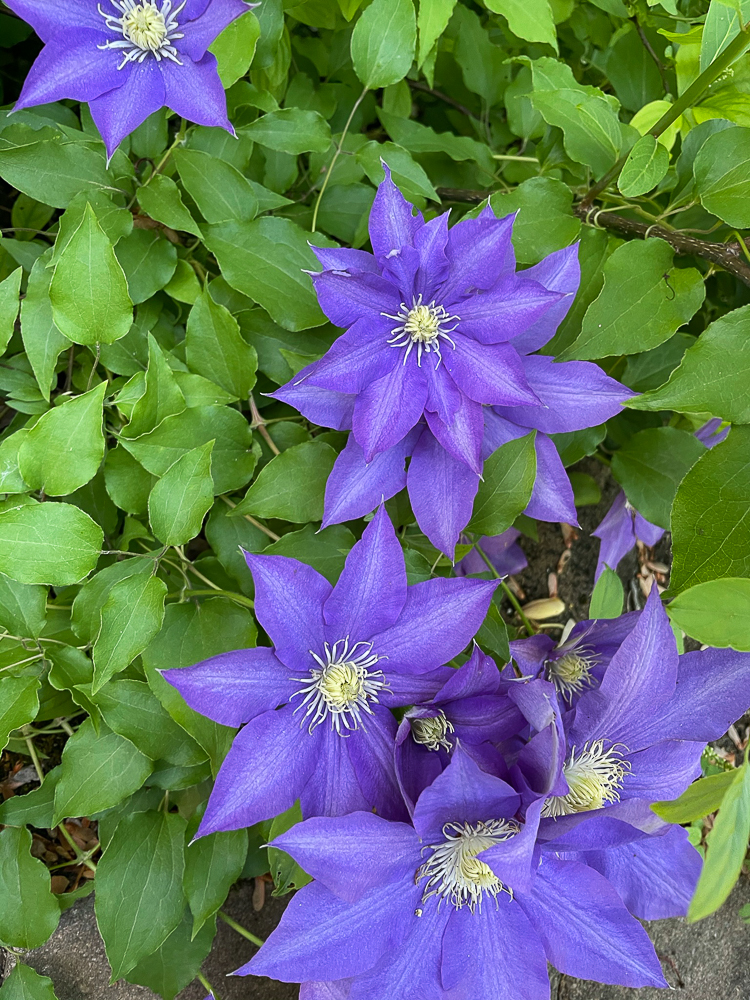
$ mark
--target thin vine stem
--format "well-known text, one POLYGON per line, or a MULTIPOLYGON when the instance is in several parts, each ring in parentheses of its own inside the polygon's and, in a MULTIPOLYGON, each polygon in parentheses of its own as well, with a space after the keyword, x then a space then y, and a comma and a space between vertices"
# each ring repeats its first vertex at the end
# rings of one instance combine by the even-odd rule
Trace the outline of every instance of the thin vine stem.
POLYGON ((265 943, 264 940, 253 934, 222 911, 218 910, 218 916, 234 930, 260 948, 265 943))
POLYGON ((521 620, 528 635, 531 636, 535 635, 537 631, 523 611, 521 606, 516 597, 492 564, 489 558, 480 546, 479 542, 475 540, 472 545, 487 566, 493 577, 499 581, 500 585, 509 601, 521 620))
POLYGON ((320 204, 323 196, 336 163, 342 151, 343 144, 355 114, 358 108, 369 90, 366 86, 355 102, 353 107, 347 120, 340 138, 336 145, 336 149, 330 165, 327 171, 322 185, 317 197, 313 213, 311 229, 312 234, 316 231, 316 227, 320 204))

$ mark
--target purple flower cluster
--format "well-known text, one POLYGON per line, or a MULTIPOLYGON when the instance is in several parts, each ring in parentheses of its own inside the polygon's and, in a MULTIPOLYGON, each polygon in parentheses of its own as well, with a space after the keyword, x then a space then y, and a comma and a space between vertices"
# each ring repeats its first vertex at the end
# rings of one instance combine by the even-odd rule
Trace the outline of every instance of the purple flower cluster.
POLYGON ((199 835, 249 825, 287 809, 299 798, 304 821, 273 841, 315 879, 295 895, 265 946, 239 972, 301 983, 301 1000, 380 1000, 388 996, 433 1000, 542 1000, 549 995, 547 963, 572 976, 631 986, 666 986, 656 954, 638 920, 685 914, 701 862, 683 829, 662 823, 648 807, 653 800, 678 796, 699 773, 703 746, 723 734, 750 698, 750 654, 709 649, 680 656, 656 588, 642 612, 577 625, 559 648, 543 635, 511 644, 517 668, 500 670, 478 647, 463 655, 489 606, 496 583, 462 578, 436 579, 408 587, 400 544, 382 505, 351 552, 335 586, 301 563, 279 556, 246 556, 255 580, 257 618, 275 645, 225 654, 164 675, 194 709, 225 725, 243 725, 219 773, 199 835))
POLYGON ((217 72, 217 60, 207 49, 226 26, 258 4, 248 4, 241 0, 100 0, 63 0, 8 0, 8 6, 32 26, 45 45, 27 77, 15 110, 68 98, 87 103, 110 157, 121 141, 152 113, 166 106, 190 121, 234 131, 228 119, 225 94, 217 72))
POLYGON ((452 556, 459 534, 469 521, 485 459, 504 443, 535 432, 537 476, 527 513, 537 519, 577 523, 572 489, 550 434, 580 430, 603 422, 617 413, 631 392, 590 362, 557 362, 536 352, 547 343, 570 308, 580 280, 576 245, 554 253, 534 267, 517 274, 511 236, 515 216, 498 219, 490 208, 449 228, 447 213, 426 222, 403 197, 387 172, 374 201, 369 222, 372 251, 314 248, 323 270, 311 275, 322 309, 334 325, 347 329, 322 359, 311 364, 274 394, 320 425, 353 431, 327 483, 324 525, 361 517, 405 487, 420 527, 438 549, 452 556))

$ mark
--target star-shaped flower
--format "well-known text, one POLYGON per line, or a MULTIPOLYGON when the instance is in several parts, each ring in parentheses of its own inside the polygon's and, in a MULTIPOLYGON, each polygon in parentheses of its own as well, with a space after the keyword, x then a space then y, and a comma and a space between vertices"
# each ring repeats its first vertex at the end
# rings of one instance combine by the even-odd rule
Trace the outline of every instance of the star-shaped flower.
POLYGON ((8 7, 33 26, 45 45, 27 76, 16 109, 67 99, 87 102, 110 157, 121 141, 150 115, 165 105, 191 122, 233 130, 227 116, 225 93, 218 76, 216 58, 206 50, 226 26, 256 5, 239 0, 99 0, 8 0, 8 7))

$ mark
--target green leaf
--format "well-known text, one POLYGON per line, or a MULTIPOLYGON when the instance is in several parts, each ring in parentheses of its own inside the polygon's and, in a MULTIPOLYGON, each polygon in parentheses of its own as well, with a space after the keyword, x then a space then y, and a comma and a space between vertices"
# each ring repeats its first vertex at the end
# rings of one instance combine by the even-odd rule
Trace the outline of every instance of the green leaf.
POLYGON ((152 760, 165 760, 182 767, 196 766, 206 760, 206 754, 181 726, 172 720, 145 682, 131 679, 121 679, 107 683, 96 696, 95 701, 110 729, 135 745, 152 760))
POLYGON ((257 17, 250 11, 230 23, 214 40, 208 48, 216 57, 218 64, 217 68, 223 88, 227 90, 238 80, 246 74, 252 62, 261 30, 257 17))
POLYGON ((9 494, 27 494, 31 489, 21 476, 18 464, 18 454, 20 447, 28 433, 28 428, 21 428, 13 434, 5 437, 0 444, 0 491, 9 494))
POLYGON ((658 427, 645 429, 633 435, 614 455, 612 461, 612 472, 623 487, 629 500, 642 516, 652 523, 669 530, 672 505, 679 485, 689 470, 705 453, 705 446, 691 433, 672 427, 658 427))
POLYGON ((704 644, 721 648, 729 647, 741 651, 750 651, 750 579, 736 578, 724 578, 708 581, 694 586, 678 595, 668 606, 669 617, 689 636, 704 644))
POLYGON ((193 915, 192 926, 193 938, 201 928, 218 910, 224 902, 231 887, 242 873, 248 849, 248 832, 243 830, 214 833, 194 841, 187 847, 185 857, 184 890, 193 915))
POLYGON ((57 1000, 54 992, 52 980, 45 976, 41 976, 29 966, 18 962, 0 989, 0 1000, 57 1000))
POLYGON ((206 924, 195 938, 191 938, 192 920, 190 910, 186 907, 181 921, 156 951, 140 960, 135 967, 128 972, 126 977, 129 982, 136 983, 146 987, 165 1000, 171 1000, 195 978, 211 948, 216 931, 216 920, 206 924))
MULTIPOLYGON (((256 452, 252 450, 252 431, 246 418, 238 411, 225 406, 197 406, 167 417, 152 431, 132 441, 121 437, 121 442, 146 470, 157 476, 162 476, 184 453, 214 440, 211 469, 216 495, 243 487, 252 476, 257 459, 256 452)), ((0 573, 2 568, 0 555, 0 573)))
POLYGON ((82 222, 59 257, 50 286, 50 298, 54 323, 63 335, 77 343, 88 345, 99 343, 110 344, 124 336, 129 331, 133 318, 132 302, 129 297, 126 277, 115 255, 112 245, 99 224, 91 206, 87 204, 82 222))
POLYGON ((200 238, 201 234, 200 228, 185 205, 178 187, 174 180, 162 174, 154 174, 147 183, 138 189, 138 201, 143 212, 150 217, 177 231, 187 232, 200 238))
POLYGON ((419 35, 418 66, 421 68, 436 42, 447 26, 456 4, 456 0, 420 0, 417 23, 419 35))
POLYGON ((143 515, 147 513, 147 503, 150 492, 157 480, 138 463, 123 446, 119 446, 108 451, 104 465, 104 477, 107 492, 116 506, 133 515, 143 515))
POLYGON ((67 742, 63 752, 60 774, 55 790, 53 826, 66 817, 89 816, 118 804, 139 788, 152 771, 153 763, 128 740, 111 731, 100 721, 98 734, 89 717, 67 742))
POLYGON ((49 496, 68 495, 88 483, 96 474, 104 455, 105 441, 102 429, 103 402, 108 383, 104 381, 90 391, 61 403, 46 412, 28 432, 18 452, 19 468, 24 479, 32 489, 42 490, 49 496))
POLYGON ((73 349, 68 338, 59 331, 54 322, 49 294, 49 290, 53 272, 46 267, 53 251, 49 250, 34 263, 28 282, 26 295, 21 304, 21 331, 25 350, 43 397, 49 401, 51 388, 55 375, 55 367, 61 351, 66 348, 73 349))
POLYGON ((706 452, 687 474, 680 485, 675 498, 672 515, 673 553, 674 557, 670 587, 676 594, 705 581, 726 577, 750 577, 750 426, 735 426, 725 441, 706 452))
POLYGON ((148 811, 129 815, 121 820, 97 867, 96 918, 104 942, 114 981, 126 974, 142 959, 154 953, 182 920, 184 908, 182 881, 184 866, 184 840, 186 821, 177 813, 148 811))
POLYGON ((14 331, 16 319, 18 315, 20 304, 19 295, 23 268, 19 267, 0 283, 0 354, 4 353, 14 331))
POLYGON ((167 285, 174 274, 177 263, 177 252, 175 246, 156 231, 137 228, 128 236, 119 241, 115 250, 115 255, 126 276, 129 298, 136 304, 142 303, 167 285))
POLYGON ((12 633, 24 637, 38 638, 45 626, 46 612, 47 588, 20 583, 0 573, 0 625, 12 633))
POLYGON ((488 146, 468 136, 455 135, 449 132, 439 133, 427 126, 415 121, 392 114, 378 108, 378 115, 384 127, 395 143, 399 144, 413 154, 432 153, 443 153, 458 162, 473 160, 492 177, 496 167, 488 146))
POLYGON ((164 617, 164 601, 167 591, 166 583, 156 577, 140 574, 120 581, 111 590, 101 611, 101 629, 93 647, 94 675, 92 690, 93 695, 116 673, 124 669, 144 650, 159 631, 164 617))
POLYGON ((180 258, 177 262, 177 266, 173 277, 165 287, 164 291, 179 302, 183 302, 193 305, 202 290, 195 271, 186 260, 180 258))
POLYGON ((507 19, 510 29, 515 35, 528 41, 546 43, 558 50, 557 39, 552 9, 548 0, 486 0, 487 7, 494 12, 501 14, 507 19))
POLYGON ((32 843, 31 833, 25 828, 6 827, 0 834, 0 942, 7 946, 26 949, 36 948, 45 942, 55 930, 59 921, 60 911, 50 889, 50 876, 43 862, 31 856, 30 851, 32 843))
POLYGON ((281 152, 296 155, 307 152, 325 153, 329 149, 331 142, 331 129, 323 117, 316 111, 289 107, 263 115, 250 125, 243 129, 243 133, 262 146, 281 152))
POLYGON ((507 627, 497 605, 493 602, 490 606, 486 617, 476 636, 476 640, 483 649, 496 656, 501 663, 507 663, 510 659, 509 639, 507 627))
POLYGON ((732 226, 742 228, 750 226, 750 176, 745 166, 750 156, 750 128, 735 127, 713 134, 707 138, 695 158, 694 173, 697 191, 704 208, 732 226))
POLYGON ((580 235, 581 223, 572 213, 572 195, 568 186, 560 181, 549 177, 534 177, 523 182, 511 193, 493 195, 489 201, 498 218, 519 210, 513 229, 512 240, 519 262, 524 265, 536 264, 549 254, 571 244, 580 235))
POLYGON ((11 826, 21 827, 27 824, 41 828, 47 828, 52 827, 54 790, 59 779, 60 768, 59 765, 46 774, 44 783, 37 788, 22 795, 15 795, 0 804, 0 824, 11 826))
POLYGON ((392 85, 403 79, 411 67, 415 52, 416 40, 416 18, 412 0, 373 0, 357 21, 351 39, 351 56, 355 72, 367 90, 371 90, 392 85))
POLYGON ((184 187, 194 200, 203 216, 208 223, 237 222, 248 222, 254 218, 258 210, 257 198, 249 180, 235 167, 226 161, 199 150, 182 148, 175 151, 174 158, 184 187))
POLYGON ((700 71, 703 72, 711 63, 727 46, 738 33, 740 29, 750 18, 750 4, 745 0, 736 0, 728 2, 724 0, 711 0, 703 29, 700 53, 700 71))
POLYGON ((727 790, 733 783, 737 774, 736 770, 732 770, 702 778, 690 785, 680 797, 674 800, 654 802, 651 808, 660 818, 670 823, 687 824, 715 812, 721 805, 727 790))
POLYGON ((205 536, 223 567, 238 582, 243 593, 252 594, 252 584, 246 562, 241 549, 251 552, 261 552, 268 544, 268 536, 246 518, 229 516, 232 508, 224 502, 217 500, 205 525, 205 536))
POLYGON ((589 613, 590 619, 610 619, 617 618, 622 614, 624 602, 624 592, 622 583, 616 572, 607 566, 597 581, 592 592, 589 613))
POLYGON ((197 298, 188 318, 185 342, 186 360, 191 370, 209 379, 223 388, 235 398, 246 400, 255 383, 258 360, 255 349, 242 338, 238 322, 225 307, 214 302, 208 290, 204 290, 197 298))
POLYGON ((699 414, 711 413, 737 423, 750 423, 750 399, 747 388, 750 377, 750 306, 744 306, 718 318, 710 325, 684 354, 682 361, 674 370, 665 384, 630 401, 628 405, 635 409, 663 411, 671 409, 699 414))
POLYGON ((145 388, 143 394, 136 402, 132 410, 129 423, 122 433, 126 438, 137 438, 155 429, 169 416, 180 413, 184 410, 186 405, 184 395, 177 384, 175 377, 160 346, 152 335, 148 333, 148 366, 145 376, 145 388))
POLYGON ((646 134, 639 139, 630 151, 618 180, 618 186, 622 194, 628 198, 640 196, 652 190, 665 176, 669 167, 669 152, 652 134, 646 134))
POLYGON ((325 529, 316 531, 313 525, 309 524, 300 530, 286 533, 277 541, 263 549, 265 555, 281 555, 297 559, 310 565, 328 579, 331 583, 335 583, 343 569, 346 557, 356 540, 350 530, 342 525, 333 525, 325 529))
POLYGON ((729 895, 740 873, 745 857, 750 836, 750 767, 746 763, 733 774, 734 780, 727 789, 707 841, 707 855, 687 916, 688 922, 694 922, 717 910, 729 895))
POLYGON ((148 505, 150 523, 155 536, 166 545, 182 545, 194 538, 201 530, 204 518, 213 503, 214 490, 211 475, 211 456, 213 440, 182 455, 155 485, 149 498, 148 505))
POLYGON ((30 722, 35 718, 39 708, 38 692, 40 681, 39 677, 29 675, 17 676, 11 674, 3 676, 0 682, 0 690, 2 694, 2 702, 0 706, 0 750, 4 749, 8 742, 9 734, 14 730, 30 722))
MULTIPOLYGON (((309 883, 311 879, 291 857, 280 849, 269 847, 268 852, 270 870, 274 880, 274 896, 282 896, 309 883)), ((271 824, 268 837, 269 843, 302 820, 300 805, 297 801, 292 807, 276 817, 271 824)))
POLYGON ((96 566, 103 539, 102 529, 78 507, 63 503, 46 502, 41 504, 28 504, 0 512, 0 571, 22 583, 64 586, 80 581, 96 566))
POLYGON ((437 193, 424 169, 415 161, 407 150, 393 142, 378 142, 372 141, 363 145, 356 153, 356 159, 361 165, 372 183, 378 185, 383 181, 385 175, 381 160, 385 160, 391 170, 393 180, 407 199, 422 198, 429 198, 435 201, 440 201, 437 193))
POLYGON ((535 432, 522 436, 499 447, 484 463, 483 478, 480 482, 469 527, 470 531, 489 536, 500 534, 513 524, 516 518, 526 507, 530 498, 536 476, 535 432))
MULTIPOLYGON (((317 269, 319 265, 308 245, 307 235, 289 219, 264 217, 249 223, 232 222, 206 227, 205 244, 216 257, 225 280, 234 288, 262 306, 277 323, 289 330, 302 330, 321 325, 326 321, 319 307, 308 275, 302 272, 317 269)), ((317 245, 330 246, 329 241, 316 237, 317 245)))
POLYGON ((678 328, 689 321, 702 304, 705 296, 703 278, 695 268, 673 268, 673 250, 666 242, 657 239, 624 243, 616 249, 604 265, 604 288, 585 313, 580 337, 559 357, 563 360, 597 359, 609 356, 635 354, 652 349, 672 337, 678 328))
POLYGON ((104 192, 96 190, 80 192, 71 202, 59 220, 59 229, 52 255, 51 264, 56 266, 62 253, 83 221, 88 209, 92 209, 104 233, 113 245, 133 231, 133 216, 127 209, 116 205, 104 192))
POLYGON ((153 570, 153 563, 144 558, 132 558, 118 561, 96 573, 81 589, 73 601, 72 612, 72 626, 76 635, 87 643, 93 643, 99 633, 101 625, 101 612, 114 586, 120 581, 132 576, 150 574, 153 570))
POLYGON ((322 520, 325 486, 337 456, 333 448, 323 442, 311 441, 288 448, 265 466, 234 511, 232 515, 256 514, 262 517, 275 517, 298 523, 322 520))

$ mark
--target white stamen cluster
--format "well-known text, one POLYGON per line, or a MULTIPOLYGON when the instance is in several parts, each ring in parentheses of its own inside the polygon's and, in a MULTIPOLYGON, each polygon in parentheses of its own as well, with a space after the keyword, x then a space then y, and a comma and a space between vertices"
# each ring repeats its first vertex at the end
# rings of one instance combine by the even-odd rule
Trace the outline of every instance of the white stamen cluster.
POLYGON ((157 0, 108 0, 118 13, 107 13, 99 3, 97 9, 104 19, 107 27, 120 37, 97 47, 101 49, 113 49, 122 51, 124 57, 117 69, 122 69, 129 63, 141 63, 152 54, 158 62, 164 57, 182 66, 178 52, 173 43, 185 35, 179 31, 177 17, 185 6, 185 0, 173 10, 173 0, 162 0, 160 8, 157 0))
POLYGON ((454 727, 441 710, 436 717, 411 718, 410 725, 412 737, 416 743, 426 746, 428 750, 437 751, 442 747, 447 750, 451 750, 453 745, 447 734, 454 732, 454 727))
POLYGON ((599 658, 595 651, 590 647, 581 646, 577 649, 573 648, 558 658, 550 658, 545 661, 545 669, 548 680, 552 682, 560 695, 570 704, 574 695, 579 694, 591 685, 591 672, 598 662, 599 658))
POLYGON ((331 646, 326 642, 324 646, 324 659, 313 651, 309 651, 318 666, 311 668, 308 677, 293 679, 305 685, 291 697, 304 696, 301 703, 295 710, 295 714, 306 706, 301 725, 309 718, 309 732, 330 717, 332 729, 342 736, 342 724, 345 730, 354 731, 362 724, 362 712, 373 714, 369 702, 377 702, 379 692, 387 685, 382 671, 370 671, 382 657, 372 653, 373 644, 369 642, 356 642, 350 648, 348 635, 331 646))
POLYGON ((434 300, 428 305, 424 305, 421 294, 413 299, 411 308, 402 302, 398 314, 380 313, 385 317, 396 321, 400 324, 392 329, 388 344, 393 347, 406 349, 403 361, 405 365, 412 350, 416 345, 417 353, 417 364, 421 367, 422 353, 433 353, 437 356, 436 370, 442 360, 440 340, 446 340, 454 350, 456 345, 449 335, 455 330, 459 321, 459 316, 448 314, 443 305, 436 305, 434 300), (450 323, 454 323, 449 328, 445 325, 450 323))
POLYGON ((496 900, 498 895, 505 890, 512 898, 512 889, 505 886, 486 863, 476 857, 479 853, 497 844, 505 841, 519 832, 520 826, 515 821, 495 819, 474 824, 464 823, 448 823, 443 828, 444 842, 424 848, 434 853, 415 873, 415 885, 427 878, 422 899, 423 903, 433 896, 438 896, 438 907, 444 900, 457 910, 468 904, 471 913, 481 908, 483 896, 489 895, 496 900))
POLYGON ((630 762, 623 759, 623 754, 629 751, 621 744, 613 744, 605 751, 603 739, 584 744, 580 752, 574 747, 562 770, 570 791, 565 796, 552 796, 546 800, 542 813, 543 817, 557 818, 561 816, 602 808, 606 804, 619 802, 624 779, 631 767, 630 762))

